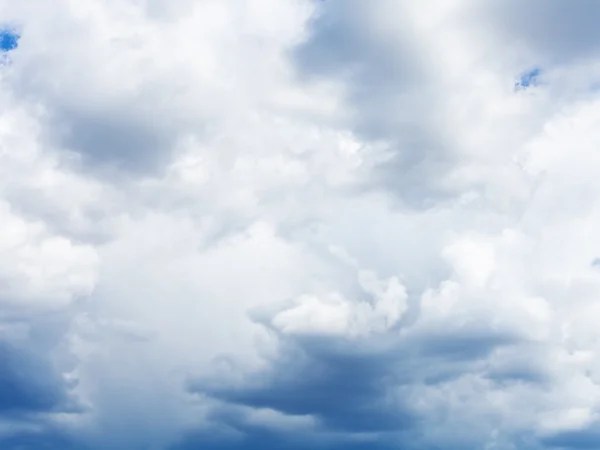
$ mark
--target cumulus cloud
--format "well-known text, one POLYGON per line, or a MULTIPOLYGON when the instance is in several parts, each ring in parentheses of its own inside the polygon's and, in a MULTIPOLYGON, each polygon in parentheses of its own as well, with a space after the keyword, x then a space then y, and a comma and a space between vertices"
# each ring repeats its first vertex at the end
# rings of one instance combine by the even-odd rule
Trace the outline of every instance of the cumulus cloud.
POLYGON ((598 146, 600 142, 596 24, 599 8, 591 1, 449 1, 165 0, 0 1, 0 345, 0 447, 10 449, 306 449, 574 449, 599 447, 600 366, 596 318, 600 312, 598 146))

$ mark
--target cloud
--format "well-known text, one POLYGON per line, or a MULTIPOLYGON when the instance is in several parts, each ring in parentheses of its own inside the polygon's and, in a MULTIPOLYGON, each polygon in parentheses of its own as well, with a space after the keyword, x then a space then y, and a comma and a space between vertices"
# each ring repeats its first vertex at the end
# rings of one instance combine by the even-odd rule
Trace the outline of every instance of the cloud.
POLYGON ((556 64, 570 64, 578 59, 592 57, 599 43, 598 39, 594 31, 594 23, 600 14, 600 8, 592 1, 584 1, 573 5, 560 0, 555 0, 548 2, 529 2, 525 4, 512 0, 508 2, 491 2, 485 6, 480 7, 489 23, 501 33, 501 37, 513 48, 533 54, 539 59, 556 64))
POLYGON ((294 60, 300 73, 309 79, 331 78, 343 84, 343 97, 349 112, 346 124, 357 134, 368 141, 383 143, 386 156, 378 166, 380 170, 378 185, 383 183, 395 192, 399 200, 415 205, 428 202, 430 197, 443 195, 434 180, 439 171, 452 162, 446 145, 434 131, 436 116, 433 106, 436 94, 431 82, 433 74, 428 70, 426 61, 414 45, 410 22, 404 10, 407 5, 384 2, 373 7, 356 1, 344 2, 334 0, 323 3, 308 27, 309 38, 294 50, 294 60), (398 24, 390 20, 390 13, 398 17, 398 24), (405 189, 408 184, 412 189, 405 189))
POLYGON ((542 441, 551 448, 583 449, 595 448, 600 441, 600 437, 596 429, 584 430, 562 432, 546 438, 542 441))
POLYGON ((176 449, 203 448, 428 449, 457 448, 507 449, 592 448, 596 442, 600 401, 597 327, 600 253, 598 201, 598 75, 593 2, 504 2, 383 0, 379 2, 290 0, 223 1, 21 1, 0 0, 6 52, 0 72, 0 448, 176 449))
MULTIPOLYGON (((9 348, 2 348, 3 371, 2 378, 0 382, 1 400, 3 413, 17 413, 21 411, 39 411, 50 410, 60 403, 60 393, 55 391, 52 386, 46 387, 42 384, 52 383, 52 373, 42 365, 33 361, 25 359, 22 353, 9 348)), ((60 384, 55 382, 60 390, 60 384)))
POLYGON ((6 438, 0 438, 0 442, 5 449, 15 450, 25 448, 34 448, 42 450, 52 450, 65 449, 72 450, 85 448, 79 443, 73 442, 70 438, 59 431, 38 432, 30 432, 16 433, 6 438))

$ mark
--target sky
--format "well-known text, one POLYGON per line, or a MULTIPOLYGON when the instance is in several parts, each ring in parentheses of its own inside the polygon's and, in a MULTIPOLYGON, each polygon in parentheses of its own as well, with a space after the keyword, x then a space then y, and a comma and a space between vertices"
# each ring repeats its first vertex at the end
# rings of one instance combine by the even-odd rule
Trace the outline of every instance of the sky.
POLYGON ((575 450, 600 448, 600 45, 600 2, 587 0, 99 0, 0 0, 0 265, 0 447, 4 450, 469 450, 575 450))
POLYGON ((8 52, 15 49, 18 45, 18 34, 13 31, 9 29, 4 30, 0 30, 0 51, 4 52, 8 52))

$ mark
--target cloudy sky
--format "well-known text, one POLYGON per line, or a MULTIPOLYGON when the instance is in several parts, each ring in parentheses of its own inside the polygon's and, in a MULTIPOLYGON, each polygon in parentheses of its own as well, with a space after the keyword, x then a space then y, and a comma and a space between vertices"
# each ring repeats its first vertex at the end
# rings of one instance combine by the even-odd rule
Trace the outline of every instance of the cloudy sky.
POLYGON ((600 449, 600 18, 600 1, 587 0, 0 0, 0 437, 2 450, 470 450, 600 449))

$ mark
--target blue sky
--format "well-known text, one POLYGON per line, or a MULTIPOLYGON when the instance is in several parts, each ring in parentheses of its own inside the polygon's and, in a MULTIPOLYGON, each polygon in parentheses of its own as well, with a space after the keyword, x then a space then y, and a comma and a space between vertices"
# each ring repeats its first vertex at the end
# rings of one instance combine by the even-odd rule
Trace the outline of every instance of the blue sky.
POLYGON ((19 36, 13 32, 9 30, 0 30, 0 50, 6 52, 13 50, 18 46, 18 40, 19 36))
POLYGON ((146 2, 20 2, 0 0, 4 25, 0 48, 10 62, 0 67, 0 449, 226 450, 389 450, 535 450, 600 448, 600 350, 599 341, 600 175, 600 97, 587 87, 598 84, 600 3, 559 0, 448 1, 268 0, 245 2, 155 0, 146 2))
POLYGON ((536 86, 539 82, 539 77, 542 72, 538 67, 525 71, 519 78, 515 86, 520 89, 526 88, 532 86, 536 86))

